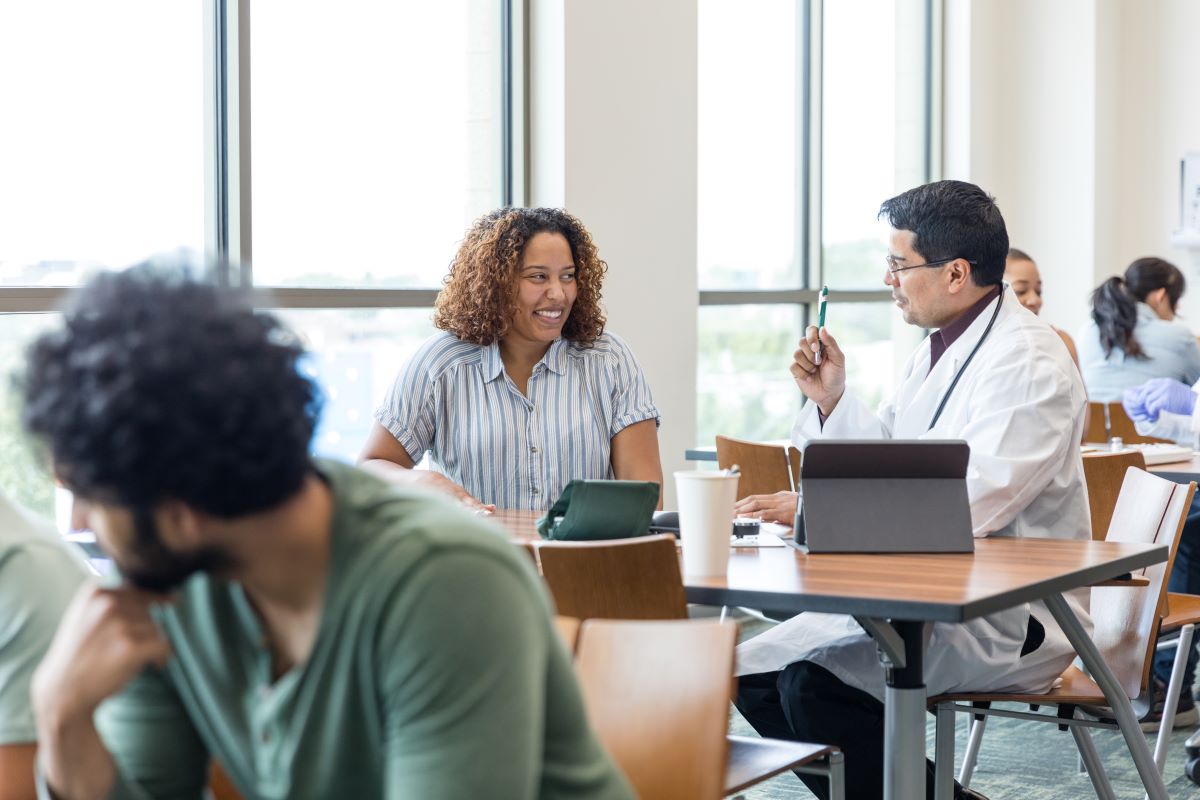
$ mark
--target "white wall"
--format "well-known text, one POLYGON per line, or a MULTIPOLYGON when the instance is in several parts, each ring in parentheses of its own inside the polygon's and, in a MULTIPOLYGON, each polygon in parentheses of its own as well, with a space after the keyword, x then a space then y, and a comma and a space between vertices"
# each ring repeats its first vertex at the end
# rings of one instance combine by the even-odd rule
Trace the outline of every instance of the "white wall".
POLYGON ((695 443, 698 293, 696 259, 697 136, 696 132, 697 12, 695 0, 535 0, 531 3, 530 124, 530 204, 563 206, 584 221, 609 267, 604 294, 610 329, 628 341, 646 372, 664 420, 659 435, 669 507, 674 501, 672 470, 686 468, 682 452, 695 443))
POLYGON ((1191 326, 1200 333, 1200 266, 1192 262, 1188 251, 1170 247, 1169 232, 1178 227, 1179 160, 1187 150, 1200 150, 1200 3, 1192 0, 1156 0, 1148 2, 1120 2, 1120 62, 1117 106, 1114 115, 1121 140, 1111 166, 1117 182, 1110 201, 1114 226, 1113 258, 1098 275, 1114 274, 1135 257, 1155 254, 1170 260, 1186 272, 1190 287, 1181 308, 1191 326))
POLYGON ((1168 258, 1185 270, 1193 286, 1181 308, 1200 331, 1200 271, 1190 265, 1189 254, 1169 247, 1169 232, 1178 225, 1178 160, 1187 149, 1200 149, 1200 108, 1194 87, 1200 71, 1200 4, 1190 0, 946 0, 945 175, 974 181, 996 196, 1008 224, 1012 244, 1027 250, 1038 260, 1047 287, 1043 317, 1073 332, 1087 320, 1089 292, 1105 277, 1119 273, 1135 257, 1152 254, 1168 258))

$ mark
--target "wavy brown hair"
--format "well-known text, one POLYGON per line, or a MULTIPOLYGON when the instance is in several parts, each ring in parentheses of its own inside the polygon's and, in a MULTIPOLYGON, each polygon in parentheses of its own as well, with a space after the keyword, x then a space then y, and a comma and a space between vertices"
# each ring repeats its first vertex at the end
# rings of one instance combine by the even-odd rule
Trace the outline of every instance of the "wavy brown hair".
POLYGON ((606 320, 601 305, 601 287, 608 266, 599 257, 590 235, 578 219, 561 209, 545 208, 503 208, 489 213, 476 221, 466 235, 451 265, 435 304, 434 325, 464 341, 486 346, 501 340, 509 330, 515 314, 521 260, 527 242, 539 233, 560 233, 568 242, 576 270, 577 296, 561 332, 564 339, 582 343, 592 342, 602 334, 606 320))

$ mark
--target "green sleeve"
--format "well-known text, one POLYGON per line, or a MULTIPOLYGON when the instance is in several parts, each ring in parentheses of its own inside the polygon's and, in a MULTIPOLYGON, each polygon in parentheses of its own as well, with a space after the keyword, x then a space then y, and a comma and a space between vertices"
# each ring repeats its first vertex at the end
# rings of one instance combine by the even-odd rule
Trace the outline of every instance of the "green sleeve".
POLYGON ((120 777, 109 798, 139 800, 155 798, 201 798, 206 786, 209 755, 193 726, 178 696, 165 677, 157 670, 147 669, 132 681, 118 694, 103 703, 96 714, 96 724, 101 737, 117 764, 120 777))
POLYGON ((16 547, 0 552, 0 745, 30 743, 37 739, 30 697, 31 678, 52 640, 62 613, 85 576, 80 566, 47 547, 16 547))
POLYGON ((550 646, 547 610, 534 591, 531 578, 520 573, 519 566, 490 554, 466 548, 435 550, 404 577, 386 608, 378 654, 384 709, 386 796, 390 800, 426 798, 538 797, 542 771, 547 653, 550 646))

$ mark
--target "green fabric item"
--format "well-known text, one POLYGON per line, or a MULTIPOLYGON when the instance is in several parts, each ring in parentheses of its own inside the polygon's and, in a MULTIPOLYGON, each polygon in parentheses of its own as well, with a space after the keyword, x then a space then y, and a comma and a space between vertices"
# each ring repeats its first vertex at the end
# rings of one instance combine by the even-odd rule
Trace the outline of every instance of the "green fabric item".
POLYGON ((49 523, 40 520, 11 503, 0 492, 0 745, 33 743, 37 738, 30 694, 31 678, 51 642, 63 611, 88 574, 82 558, 73 550, 74 546, 62 541, 49 523))
POLYGON ((649 527, 658 502, 660 486, 654 482, 619 480, 576 480, 571 481, 546 515, 537 521, 537 530, 541 536, 554 540, 600 540, 643 536, 649 533, 649 527))
POLYGON ((257 617, 239 586, 200 574, 187 582, 176 605, 161 610, 160 621, 175 650, 165 671, 147 671, 99 709, 97 724, 122 773, 115 798, 200 798, 211 753, 248 798, 628 798, 633 794, 588 727, 569 655, 553 628, 549 603, 528 562, 496 527, 429 495, 403 492, 349 466, 319 461, 318 468, 331 485, 335 498, 331 569, 322 621, 309 659, 271 683, 271 658, 257 617))

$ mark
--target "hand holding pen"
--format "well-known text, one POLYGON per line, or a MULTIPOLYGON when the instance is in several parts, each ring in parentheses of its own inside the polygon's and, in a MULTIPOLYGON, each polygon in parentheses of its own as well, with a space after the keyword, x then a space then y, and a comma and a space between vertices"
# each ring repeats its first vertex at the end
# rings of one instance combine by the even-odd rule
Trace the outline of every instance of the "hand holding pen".
POLYGON ((826 286, 822 291, 818 318, 819 326, 809 326, 794 355, 789 369, 798 387, 808 398, 817 404, 823 415, 829 416, 844 393, 845 387, 845 357, 836 340, 824 327, 828 290, 826 286))

